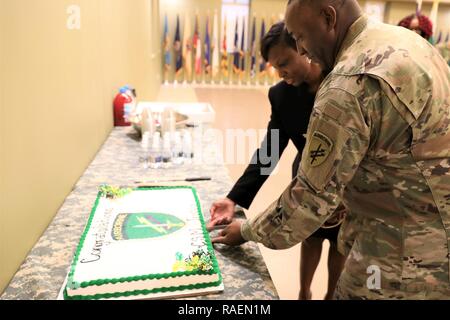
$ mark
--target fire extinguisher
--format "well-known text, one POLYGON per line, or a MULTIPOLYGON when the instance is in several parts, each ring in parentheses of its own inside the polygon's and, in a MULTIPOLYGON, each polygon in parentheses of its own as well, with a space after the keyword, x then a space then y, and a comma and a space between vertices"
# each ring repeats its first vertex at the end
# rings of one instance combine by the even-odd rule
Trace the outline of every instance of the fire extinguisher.
POLYGON ((130 126, 131 124, 125 117, 126 115, 125 108, 130 105, 133 101, 132 93, 131 92, 131 87, 125 86, 120 88, 119 92, 116 96, 113 103, 114 109, 114 126, 130 126))

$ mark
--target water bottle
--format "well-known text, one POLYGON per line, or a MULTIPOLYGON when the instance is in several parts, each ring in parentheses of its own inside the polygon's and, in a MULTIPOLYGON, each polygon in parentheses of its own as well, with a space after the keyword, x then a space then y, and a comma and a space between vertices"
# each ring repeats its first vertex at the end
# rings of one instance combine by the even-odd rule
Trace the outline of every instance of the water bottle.
POLYGON ((150 166, 153 169, 157 169, 161 167, 162 163, 161 137, 159 132, 155 132, 153 136, 152 142, 149 154, 149 158, 150 166))
POLYGON ((163 140, 162 159, 162 166, 165 168, 170 168, 172 165, 172 154, 171 149, 170 132, 166 132, 164 135, 163 140))
POLYGON ((151 138, 156 130, 155 120, 154 119, 152 114, 148 109, 144 109, 144 110, 142 113, 142 132, 149 132, 151 138))
POLYGON ((193 155, 192 137, 190 131, 186 130, 185 129, 183 136, 183 162, 186 163, 192 163, 193 155))
POLYGON ((173 164, 179 165, 183 163, 183 147, 180 132, 176 131, 175 131, 172 136, 172 160, 173 164))
POLYGON ((176 121, 175 116, 173 109, 169 108, 166 108, 162 114, 162 118, 161 129, 162 134, 165 135, 166 131, 171 133, 175 132, 176 125, 176 121))
POLYGON ((149 142, 150 136, 149 132, 144 132, 142 136, 141 145, 141 155, 139 160, 143 163, 144 169, 147 169, 148 167, 149 153, 149 142))

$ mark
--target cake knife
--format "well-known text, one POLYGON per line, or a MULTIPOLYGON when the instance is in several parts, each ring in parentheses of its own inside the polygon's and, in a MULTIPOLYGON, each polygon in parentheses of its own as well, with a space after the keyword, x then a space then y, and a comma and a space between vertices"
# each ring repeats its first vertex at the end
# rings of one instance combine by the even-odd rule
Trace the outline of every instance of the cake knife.
POLYGON ((139 181, 137 181, 133 182, 136 184, 155 183, 174 182, 186 182, 205 181, 209 181, 213 179, 210 177, 190 177, 192 178, 178 179, 160 180, 139 181))

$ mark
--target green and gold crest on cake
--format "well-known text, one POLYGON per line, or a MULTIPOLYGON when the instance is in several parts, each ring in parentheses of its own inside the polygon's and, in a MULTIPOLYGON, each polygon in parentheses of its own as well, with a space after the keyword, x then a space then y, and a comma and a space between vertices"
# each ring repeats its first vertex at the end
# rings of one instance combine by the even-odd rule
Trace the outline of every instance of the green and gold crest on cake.
POLYGON ((152 238, 158 238, 172 234, 183 228, 186 224, 183 220, 173 215, 161 213, 119 213, 117 216, 113 224, 112 237, 115 240, 145 239, 152 238))

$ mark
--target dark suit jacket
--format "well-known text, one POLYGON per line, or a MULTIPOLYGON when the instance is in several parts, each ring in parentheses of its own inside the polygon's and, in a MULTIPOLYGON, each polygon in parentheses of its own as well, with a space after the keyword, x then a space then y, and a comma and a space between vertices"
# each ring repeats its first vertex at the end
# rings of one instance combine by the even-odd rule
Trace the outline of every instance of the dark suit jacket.
POLYGON ((293 87, 282 81, 269 89, 269 98, 272 110, 271 117, 268 126, 266 137, 263 141, 266 141, 267 151, 266 151, 264 142, 261 146, 254 154, 251 163, 236 183, 230 192, 227 197, 242 207, 248 209, 257 193, 268 177, 268 175, 261 175, 261 168, 273 167, 270 173, 276 165, 276 163, 265 165, 261 163, 259 155, 271 155, 271 129, 279 129, 279 158, 288 144, 289 140, 292 140, 300 155, 295 159, 299 162, 302 151, 305 145, 305 139, 303 135, 306 133, 314 102, 315 95, 307 92, 307 85, 303 85, 299 87, 293 87))

